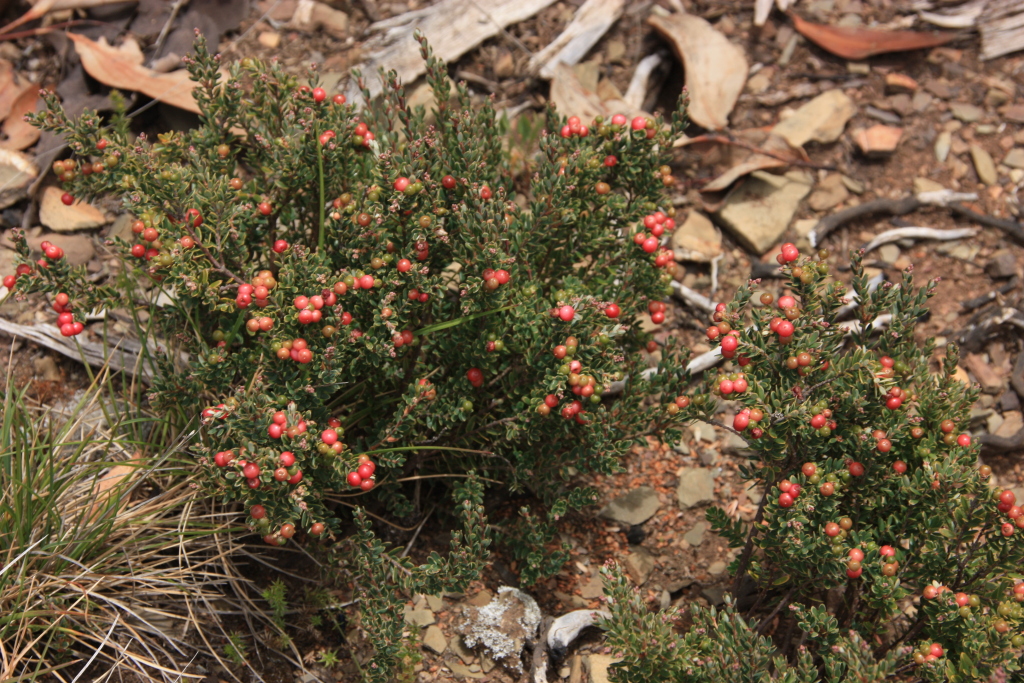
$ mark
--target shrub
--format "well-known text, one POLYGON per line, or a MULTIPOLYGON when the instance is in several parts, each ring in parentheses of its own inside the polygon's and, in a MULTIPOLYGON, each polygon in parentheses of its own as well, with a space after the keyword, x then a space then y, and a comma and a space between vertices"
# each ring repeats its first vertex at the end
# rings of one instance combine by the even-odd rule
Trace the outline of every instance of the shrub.
POLYGON ((676 614, 650 615, 615 568, 607 569, 614 599, 608 641, 625 657, 614 681, 816 680, 1007 680, 1021 665, 1024 546, 1024 518, 1012 492, 989 487, 990 468, 977 463, 977 446, 966 431, 976 391, 955 378, 959 350, 951 343, 937 362, 933 338, 919 346, 913 332, 933 288, 914 289, 909 267, 898 284, 884 283, 871 294, 857 254, 853 259, 853 288, 861 294, 855 322, 843 324, 839 312, 850 310, 845 286, 829 280, 824 258, 800 258, 795 248, 782 250, 790 295, 755 294, 756 282, 741 289, 707 332, 737 364, 706 376, 711 392, 739 403, 732 427, 747 439, 753 452, 740 474, 765 491, 753 523, 730 519, 721 508, 709 508, 706 519, 740 554, 731 566, 737 590, 749 575, 757 583, 742 616, 730 599, 722 611, 694 608, 693 627, 679 639, 669 625, 676 614))
MULTIPOLYGON (((204 489, 221 500, 244 502, 250 527, 275 546, 304 531, 312 536, 345 535, 338 508, 374 505, 380 514, 409 515, 414 487, 475 475, 508 491, 530 490, 545 504, 504 532, 526 584, 559 569, 566 555, 553 546, 546 522, 593 501, 593 492, 567 483, 575 472, 612 472, 629 447, 650 432, 669 430, 701 412, 702 400, 685 397, 684 351, 661 348, 660 372, 645 380, 640 375, 657 347, 639 326, 643 315, 659 325, 674 262, 660 241, 673 227, 671 207, 660 212, 662 186, 672 180, 662 157, 686 122, 619 117, 587 125, 548 112, 537 155, 510 172, 503 128, 489 100, 474 109, 464 85, 452 93, 444 65, 422 47, 438 105, 433 112, 409 108, 394 74, 385 74, 384 98, 363 113, 317 86, 315 71, 304 85, 275 64, 246 59, 223 72, 200 38, 188 64, 202 116, 196 130, 163 133, 154 143, 134 134, 123 110, 106 123, 92 112, 70 121, 50 93, 35 124, 66 136, 74 155, 53 165, 69 191, 65 201, 114 194, 135 217, 132 240, 112 239, 129 275, 127 288, 89 282, 83 270, 67 267, 56 245, 35 262, 23 239, 16 292, 42 291, 52 295, 66 335, 82 332, 83 312, 115 308, 146 309, 162 344, 150 398, 155 408, 201 420, 193 451, 204 489), (606 388, 629 377, 621 394, 604 399, 606 388)), ((358 522, 357 553, 364 588, 372 575, 397 575, 364 521, 358 522)), ((486 549, 479 522, 447 565, 437 557, 431 582, 477 565, 465 554, 486 549)), ((393 593, 375 585, 374 606, 394 600, 393 593)))

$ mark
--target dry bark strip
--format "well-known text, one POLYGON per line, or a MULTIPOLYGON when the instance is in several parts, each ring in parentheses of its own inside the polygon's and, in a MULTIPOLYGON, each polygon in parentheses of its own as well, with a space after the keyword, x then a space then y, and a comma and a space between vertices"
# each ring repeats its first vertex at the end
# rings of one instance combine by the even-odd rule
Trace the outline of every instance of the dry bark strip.
POLYGON ((541 77, 551 79, 555 74, 554 68, 558 63, 570 66, 577 64, 601 38, 623 13, 626 0, 587 0, 576 12, 571 22, 559 36, 546 47, 532 56, 528 67, 531 72, 538 72, 541 77))
MULTIPOLYGON (((426 38, 437 57, 451 63, 510 25, 527 19, 552 4, 554 0, 444 0, 425 9, 411 11, 371 25, 370 29, 378 34, 366 42, 363 48, 368 57, 358 66, 372 98, 383 92, 383 85, 377 75, 380 69, 394 70, 402 83, 410 84, 425 72, 426 66, 414 34, 418 30, 426 38)), ((363 95, 353 79, 345 85, 345 93, 350 102, 363 103, 363 95)))

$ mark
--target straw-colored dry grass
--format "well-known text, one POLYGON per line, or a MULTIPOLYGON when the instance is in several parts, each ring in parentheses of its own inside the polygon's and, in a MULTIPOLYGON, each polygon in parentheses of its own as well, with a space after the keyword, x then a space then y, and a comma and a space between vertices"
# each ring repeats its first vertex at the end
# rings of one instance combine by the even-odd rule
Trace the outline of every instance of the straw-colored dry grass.
POLYGON ((224 660, 225 618, 247 624, 251 631, 267 629, 262 606, 232 562, 246 552, 236 545, 238 514, 222 512, 197 495, 188 482, 189 463, 181 448, 189 434, 171 439, 166 421, 132 409, 131 392, 109 401, 110 385, 103 372, 75 405, 60 411, 33 405, 9 383, 0 411, 0 681, 16 681, 50 677, 63 681, 134 679, 168 681, 202 679, 195 662, 217 660, 230 671, 241 672, 240 666, 224 660))

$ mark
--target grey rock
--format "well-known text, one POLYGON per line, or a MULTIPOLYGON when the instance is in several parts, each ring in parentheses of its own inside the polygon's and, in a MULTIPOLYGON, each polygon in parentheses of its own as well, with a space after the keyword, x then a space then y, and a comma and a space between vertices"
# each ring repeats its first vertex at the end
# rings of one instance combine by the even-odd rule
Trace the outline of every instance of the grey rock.
POLYGON ((716 431, 713 425, 699 420, 696 420, 691 426, 694 434, 699 441, 710 443, 715 441, 717 437, 716 431))
POLYGON ((879 248, 879 256, 881 260, 888 264, 893 264, 898 260, 901 253, 899 247, 895 244, 886 244, 879 248))
POLYGON ((701 595, 713 606, 718 606, 724 602, 725 589, 718 587, 710 587, 702 590, 701 595))
POLYGON ((689 545, 694 547, 698 546, 703 542, 705 532, 711 527, 706 521, 698 521, 691 530, 684 534, 683 538, 689 545))
POLYGON ((677 498, 681 507, 685 509, 712 502, 714 498, 714 476, 712 470, 708 468, 681 468, 677 493, 677 498))
POLYGON ((634 525, 643 523, 655 514, 660 506, 657 492, 649 486, 642 486, 612 500, 598 515, 625 524, 634 525))
POLYGON ((684 223, 675 230, 671 238, 671 243, 676 261, 708 262, 722 254, 722 235, 709 219, 701 213, 691 209, 684 223))
POLYGON ((719 560, 714 562, 710 565, 708 569, 709 573, 714 576, 718 576, 724 574, 727 570, 727 564, 723 561, 719 560))
POLYGON ((914 110, 919 113, 924 111, 930 107, 934 98, 928 93, 922 90, 919 90, 913 94, 912 105, 914 110))
POLYGON ((850 196, 843 178, 840 174, 831 174, 825 178, 811 194, 808 200, 808 204, 813 211, 826 211, 840 204, 850 196))
POLYGON ((950 111, 955 118, 966 123, 971 123, 979 121, 984 115, 984 110, 974 104, 955 102, 949 105, 950 111))
POLYGON ((422 641, 424 647, 438 654, 442 654, 447 648, 448 643, 440 628, 435 625, 430 625, 425 632, 422 641))
POLYGON ((586 599, 595 599, 603 596, 604 594, 603 578, 598 574, 590 578, 590 580, 581 587, 580 596, 586 599))
POLYGON ((915 111, 911 95, 904 93, 899 93, 888 98, 888 102, 893 111, 897 112, 901 117, 905 117, 914 113, 915 111))
POLYGON ((36 374, 44 381, 57 382, 61 380, 61 375, 55 361, 52 357, 47 355, 33 360, 33 367, 36 374))
POLYGON ((438 595, 426 595, 425 597, 427 605, 432 611, 437 612, 444 610, 444 605, 442 597, 438 595))
POLYGON ((479 671, 472 671, 468 666, 456 661, 446 662, 446 664, 452 671, 455 675, 464 678, 481 679, 485 679, 485 674, 479 671))
POLYGON ((597 654, 590 654, 583 657, 584 669, 588 672, 591 683, 609 683, 609 668, 612 664, 622 660, 609 655, 597 654))
POLYGON ((1024 169, 1024 148, 1012 148, 1006 155, 1003 160, 1003 164, 1012 168, 1024 169))
POLYGON ((681 454, 685 455, 689 455, 691 451, 688 445, 685 440, 681 440, 673 446, 673 450, 681 454))
POLYGON ((654 558, 650 552, 641 546, 630 546, 630 554, 623 558, 623 564, 626 571, 637 586, 643 585, 648 579, 655 566, 654 558))
POLYGON ((997 432, 1004 422, 1003 416, 998 413, 994 412, 986 419, 986 429, 988 432, 993 434, 997 432))
POLYGON ((811 190, 810 178, 802 171, 792 171, 783 176, 757 171, 737 190, 731 194, 717 215, 722 225, 727 229, 746 247, 759 254, 764 254, 775 245, 788 227, 802 200, 811 190))
POLYGON ((914 192, 917 194, 925 192, 940 191, 944 189, 942 184, 927 178, 919 177, 915 177, 913 183, 914 192))
POLYGON ((735 455, 743 454, 751 450, 746 440, 738 434, 731 432, 727 432, 723 440, 723 450, 727 453, 735 455))
POLYGON ((993 159, 989 153, 983 148, 978 145, 970 145, 970 152, 973 164, 980 181, 987 185, 995 185, 998 181, 998 177, 993 159))
POLYGON ((713 465, 717 462, 719 455, 717 451, 711 448, 703 448, 699 450, 699 458, 702 464, 709 467, 713 465))
POLYGON ((894 125, 898 125, 902 122, 902 118, 898 115, 894 113, 886 111, 870 105, 865 108, 865 113, 870 117, 881 121, 885 123, 889 123, 894 125))
POLYGON ((534 639, 541 620, 541 612, 533 597, 516 588, 503 586, 498 589, 498 595, 486 606, 480 608, 466 607, 467 620, 457 626, 458 632, 462 634, 466 645, 472 648, 479 647, 495 660, 499 660, 510 670, 518 673, 522 671, 520 656, 527 641, 534 639))
POLYGON ((1021 409, 1021 404, 1016 392, 1012 390, 1008 390, 1001 395, 999 401, 1001 411, 1017 411, 1021 409))
POLYGON ((866 189, 865 184, 858 180, 845 175, 840 175, 841 180, 847 190, 855 194, 862 194, 866 189))
POLYGON ((985 270, 988 275, 993 278, 1007 278, 1011 277, 1017 273, 1016 259, 1013 253, 1007 249, 1001 249, 994 253, 985 266, 985 270))
POLYGON ((472 663, 475 657, 475 653, 471 649, 467 648, 463 642, 461 637, 454 637, 449 644, 453 652, 461 659, 464 664, 468 665, 472 663))

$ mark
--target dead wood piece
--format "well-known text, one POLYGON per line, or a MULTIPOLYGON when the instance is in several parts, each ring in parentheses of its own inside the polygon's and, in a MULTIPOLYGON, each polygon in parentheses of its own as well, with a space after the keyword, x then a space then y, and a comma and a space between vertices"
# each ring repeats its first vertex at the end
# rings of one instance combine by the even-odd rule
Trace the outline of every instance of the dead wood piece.
POLYGON ((886 231, 876 236, 861 249, 865 254, 883 245, 905 239, 928 240, 952 240, 975 236, 979 230, 972 228, 964 228, 943 230, 934 228, 911 226, 913 227, 902 227, 886 231))
MULTIPOLYGON (((555 0, 492 0, 486 3, 475 0, 444 0, 424 10, 415 10, 372 25, 369 30, 379 33, 364 44, 365 59, 358 67, 365 78, 365 85, 373 98, 383 92, 383 85, 377 75, 380 69, 394 70, 401 82, 409 84, 425 72, 426 65, 420 54, 420 47, 415 37, 417 30, 427 39, 437 57, 452 64, 467 52, 504 30, 508 26, 525 20, 552 4, 555 0)), ((347 84, 344 91, 350 102, 364 104, 362 92, 353 78, 347 84)))
POLYGON ((988 0, 979 19, 982 47, 981 56, 984 61, 1024 49, 1024 7, 1019 0, 988 0))
POLYGON ((677 282, 672 282, 673 293, 680 299, 691 306, 707 313, 714 313, 715 309, 715 304, 710 299, 691 289, 677 282))
POLYGON ((561 63, 570 66, 577 64, 621 16, 625 5, 625 0, 587 0, 576 12, 572 20, 562 33, 546 47, 532 56, 527 67, 532 72, 536 72, 545 79, 551 79, 554 75, 554 65, 561 63))
POLYGON ((650 77, 653 71, 664 61, 661 54, 655 53, 644 58, 638 63, 623 99, 629 106, 635 109, 642 109, 647 95, 650 77))
POLYGON ((957 338, 962 351, 973 351, 981 348, 987 338, 1005 324, 1013 326, 1024 330, 1024 313, 1012 307, 993 307, 991 313, 983 310, 976 314, 967 328, 968 329, 957 338))
POLYGON ((983 454, 998 454, 1024 450, 1024 428, 1013 435, 1008 437, 1003 437, 988 433, 979 435, 977 438, 981 445, 983 454))
POLYGON ((961 307, 966 311, 971 311, 981 307, 995 300, 1000 296, 1009 292, 1016 288, 1019 284, 1019 279, 1015 274, 1007 283, 996 289, 974 298, 961 302, 961 307))
POLYGON ((955 214, 962 216, 981 224, 1000 229, 1008 235, 1020 242, 1024 245, 1024 226, 1018 222, 1006 219, 1001 219, 978 213, 960 204, 955 203, 949 205, 949 209, 955 214))

